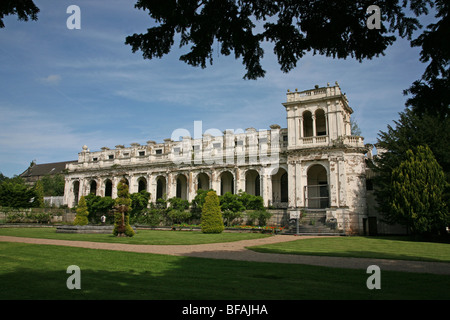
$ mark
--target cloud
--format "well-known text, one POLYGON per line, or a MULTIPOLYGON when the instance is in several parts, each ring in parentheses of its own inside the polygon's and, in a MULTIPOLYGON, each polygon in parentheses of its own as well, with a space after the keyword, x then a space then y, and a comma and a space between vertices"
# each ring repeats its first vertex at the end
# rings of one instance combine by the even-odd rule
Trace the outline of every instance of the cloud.
POLYGON ((57 85, 61 82, 61 78, 62 79, 60 75, 49 75, 49 76, 42 78, 38 79, 40 83, 46 84, 49 85, 57 85))

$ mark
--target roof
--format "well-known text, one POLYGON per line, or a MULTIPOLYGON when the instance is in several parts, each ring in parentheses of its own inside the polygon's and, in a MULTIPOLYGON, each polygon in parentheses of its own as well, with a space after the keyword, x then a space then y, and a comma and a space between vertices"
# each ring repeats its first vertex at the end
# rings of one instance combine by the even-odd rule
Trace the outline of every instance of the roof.
POLYGON ((77 160, 72 160, 74 161, 68 161, 51 163, 41 164, 34 164, 36 165, 30 167, 21 174, 19 176, 24 178, 27 177, 38 176, 51 175, 55 174, 62 173, 66 166, 66 164, 77 162, 77 160))

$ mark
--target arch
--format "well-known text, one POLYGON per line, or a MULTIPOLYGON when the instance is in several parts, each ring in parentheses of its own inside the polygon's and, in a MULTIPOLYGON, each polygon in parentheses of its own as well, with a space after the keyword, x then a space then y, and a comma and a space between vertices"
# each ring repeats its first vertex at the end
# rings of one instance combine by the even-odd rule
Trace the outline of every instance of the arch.
POLYGON ((145 191, 147 191, 147 179, 144 177, 140 177, 138 180, 138 192, 145 191))
POLYGON ((302 115, 303 121, 303 137, 309 137, 313 136, 313 124, 312 113, 309 111, 304 111, 302 115))
POLYGON ((281 206, 286 206, 283 204, 287 204, 288 200, 288 177, 287 170, 281 167, 279 167, 277 171, 277 172, 272 175, 272 199, 273 203, 279 204, 281 206))
POLYGON ((187 200, 187 193, 188 195, 187 188, 188 188, 187 179, 185 175, 183 174, 178 174, 176 178, 176 197, 185 200, 187 200))
POLYGON ((316 136, 322 136, 327 135, 326 120, 325 111, 322 109, 320 108, 315 111, 315 118, 316 132, 316 136))
POLYGON ((91 180, 90 185, 90 189, 89 193, 95 195, 97 195, 97 182, 95 180, 91 180))
POLYGON ((166 178, 163 176, 158 176, 156 179, 156 185, 157 183, 156 192, 156 200, 159 199, 164 198, 167 192, 167 187, 166 178))
POLYGON ((308 208, 317 209, 329 208, 329 206, 328 176, 326 168, 320 164, 312 164, 307 170, 307 193, 306 191, 307 206, 308 208))
POLYGON ((220 174, 220 194, 223 195, 227 192, 231 192, 233 194, 235 193, 234 186, 234 178, 233 174, 229 171, 225 171, 220 174))
POLYGON ((201 189, 204 190, 209 190, 210 188, 210 179, 207 173, 202 172, 197 175, 197 190, 201 189))
POLYGON ((259 196, 260 196, 260 185, 261 187, 260 180, 260 176, 258 171, 253 169, 250 169, 246 171, 245 176, 245 192, 252 195, 259 196))
POLYGON ((74 202, 73 207, 78 205, 79 197, 80 186, 80 182, 81 181, 77 180, 73 182, 73 190, 74 202))
POLYGON ((112 197, 112 191, 113 187, 112 182, 110 179, 106 179, 104 183, 105 187, 105 197, 112 197))

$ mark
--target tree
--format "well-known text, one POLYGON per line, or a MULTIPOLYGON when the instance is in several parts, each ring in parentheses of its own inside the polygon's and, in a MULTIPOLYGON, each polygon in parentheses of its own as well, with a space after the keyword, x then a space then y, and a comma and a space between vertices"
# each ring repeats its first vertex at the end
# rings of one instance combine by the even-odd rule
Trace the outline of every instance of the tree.
POLYGON ((63 196, 64 194, 64 187, 65 185, 64 176, 60 174, 55 174, 57 175, 46 175, 41 178, 40 181, 42 181, 44 196, 63 196))
POLYGON ((375 193, 378 205, 381 212, 390 212, 390 207, 387 200, 391 197, 392 192, 390 186, 392 171, 402 162, 406 160, 407 151, 419 145, 427 145, 431 150, 435 158, 443 170, 446 178, 447 184, 444 194, 444 199, 450 207, 450 143, 450 117, 442 119, 437 116, 428 114, 418 115, 409 108, 406 108, 400 115, 399 120, 394 121, 394 126, 388 125, 388 130, 384 132, 380 130, 377 147, 387 151, 378 155, 376 161, 372 166, 377 175, 374 180, 375 188, 375 193))
POLYGON ((437 234, 441 231, 445 232, 445 228, 450 222, 450 215, 443 199, 444 188, 446 183, 443 171, 435 159, 430 149, 426 146, 418 146, 416 152, 408 150, 406 154, 406 160, 401 162, 399 166, 393 169, 391 181, 390 185, 392 193, 389 202, 391 209, 386 215, 389 220, 408 226, 413 234, 437 234))
POLYGON ((92 194, 88 194, 85 198, 87 206, 89 213, 89 220, 93 222, 99 222, 102 215, 107 215, 113 208, 115 204, 115 200, 110 197, 103 197, 92 194))
POLYGON ((0 206, 10 207, 17 208, 29 208, 33 206, 33 200, 35 196, 35 192, 33 188, 26 185, 21 177, 16 177, 12 178, 6 178, 0 185, 0 206))
POLYGON ((412 32, 421 27, 417 17, 428 12, 428 5, 432 6, 433 2, 429 0, 410 1, 408 6, 408 1, 381 1, 376 3, 381 10, 383 22, 380 29, 370 30, 367 25, 367 8, 375 3, 371 0, 354 1, 350 0, 334 1, 323 0, 275 1, 264 0, 258 1, 249 0, 231 1, 215 0, 169 1, 139 0, 134 7, 143 10, 148 10, 156 25, 148 29, 147 33, 128 36, 125 43, 131 46, 133 52, 140 50, 145 59, 160 58, 169 53, 175 41, 175 35, 180 39, 180 47, 191 45, 190 51, 180 56, 180 60, 190 65, 205 68, 208 62, 212 64, 214 46, 220 46, 220 54, 227 56, 233 52, 236 59, 241 59, 247 71, 244 78, 253 79, 264 77, 265 73, 260 62, 264 55, 263 42, 274 43, 274 51, 283 72, 288 72, 296 67, 298 61, 308 52, 339 58, 353 57, 360 61, 384 54, 387 47, 393 44, 396 39, 394 33, 411 40, 412 32), (405 15, 408 10, 416 16, 412 17, 405 15))
POLYGON ((135 234, 129 223, 129 214, 131 210, 131 201, 129 192, 128 185, 122 181, 120 181, 117 188, 118 192, 117 193, 118 196, 115 200, 115 207, 114 207, 116 211, 114 215, 114 225, 113 234, 117 236, 123 236, 123 235, 131 237, 135 234))
POLYGON ((38 180, 35 184, 33 189, 34 193, 33 206, 39 208, 43 208, 45 204, 44 203, 44 190, 42 181, 38 180))
POLYGON ((40 11, 38 7, 34 3, 32 0, 4 0, 0 2, 0 29, 5 27, 3 20, 5 16, 10 15, 17 15, 19 20, 24 21, 28 21, 29 19, 37 21, 37 15, 40 11))
POLYGON ((87 225, 89 221, 88 220, 89 213, 86 201, 84 196, 81 196, 76 211, 76 216, 74 221, 74 225, 87 225))
POLYGON ((224 230, 224 226, 222 217, 221 212, 219 198, 214 190, 208 192, 205 198, 205 202, 202 209, 201 226, 201 231, 204 233, 220 233, 224 230))
POLYGON ((133 216, 140 215, 148 206, 149 201, 150 197, 150 193, 144 190, 141 191, 136 193, 134 193, 130 195, 131 201, 131 209, 132 207, 130 214, 133 216))

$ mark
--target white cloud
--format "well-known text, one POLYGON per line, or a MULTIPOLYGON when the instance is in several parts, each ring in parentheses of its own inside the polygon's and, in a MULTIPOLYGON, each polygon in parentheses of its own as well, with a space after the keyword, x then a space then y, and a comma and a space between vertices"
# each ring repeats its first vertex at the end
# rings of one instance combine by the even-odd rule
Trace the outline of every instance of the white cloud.
POLYGON ((38 79, 40 83, 46 84, 49 85, 58 85, 61 81, 62 80, 61 76, 56 74, 53 74, 46 77, 40 78, 38 79))

